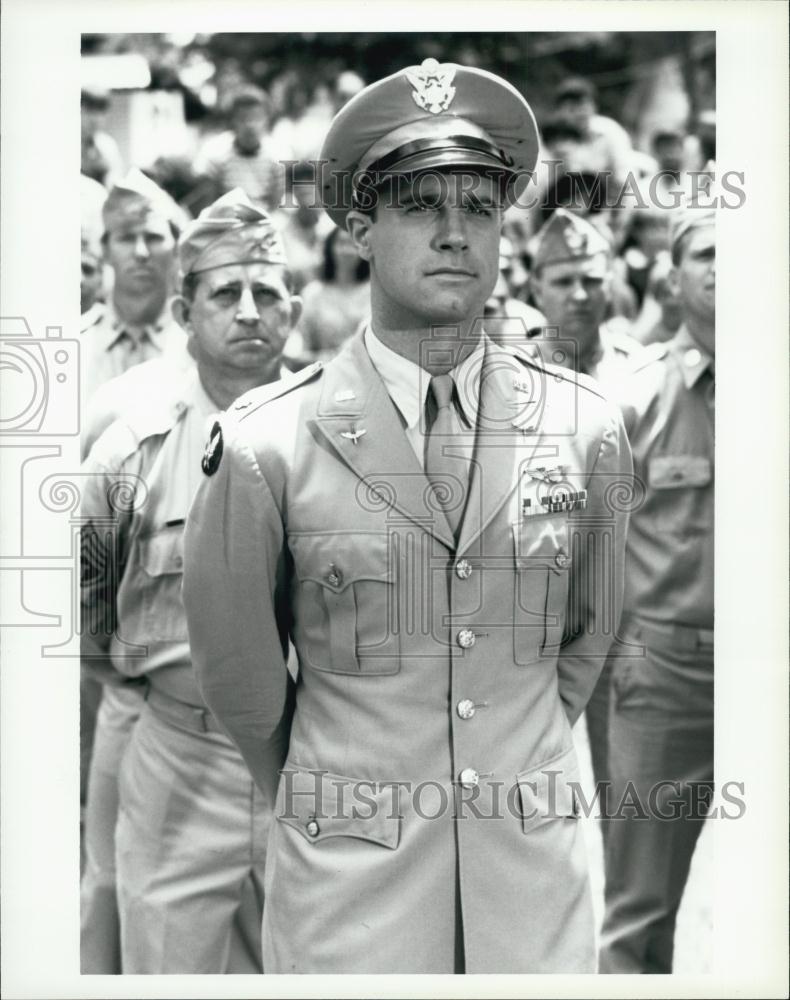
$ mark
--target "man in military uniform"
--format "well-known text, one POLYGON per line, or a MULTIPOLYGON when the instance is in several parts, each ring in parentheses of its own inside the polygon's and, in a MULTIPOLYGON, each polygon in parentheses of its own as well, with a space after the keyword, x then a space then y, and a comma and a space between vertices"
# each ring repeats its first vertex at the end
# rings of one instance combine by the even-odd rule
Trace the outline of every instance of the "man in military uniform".
MULTIPOLYGON (((532 343, 545 358, 594 377, 607 395, 617 391, 617 383, 629 377, 630 368, 642 347, 622 329, 622 321, 603 322, 611 299, 612 267, 612 249, 605 237, 584 218, 560 208, 550 218, 535 237, 530 285, 535 302, 546 317, 546 326, 532 343)), ((608 734, 609 670, 604 670, 585 711, 594 776, 605 799, 608 774, 608 734)), ((607 826, 604 822, 601 829, 606 834, 607 826)))
POLYGON ((111 299, 102 317, 84 332, 82 398, 86 403, 101 385, 135 365, 156 357, 166 357, 181 363, 187 363, 185 334, 168 313, 168 299, 173 290, 175 275, 175 248, 180 224, 184 221, 183 213, 168 195, 138 169, 134 168, 110 190, 102 209, 104 232, 102 238, 104 258, 114 274, 111 299))
POLYGON ((612 783, 606 852, 606 902, 600 965, 602 972, 669 973, 672 969, 675 921, 694 849, 711 798, 713 773, 713 666, 715 235, 713 211, 691 206, 680 213, 672 230, 673 280, 683 308, 684 324, 670 343, 651 345, 624 390, 623 413, 644 495, 632 514, 628 538, 623 621, 617 646, 612 648, 612 693, 609 748, 612 783), (620 805, 634 799, 635 790, 639 806, 620 805))
POLYGON ((492 343, 481 327, 484 305, 496 283, 503 212, 533 169, 538 145, 534 116, 521 95, 505 81, 484 71, 427 60, 363 89, 334 119, 321 154, 323 204, 337 225, 344 225, 371 269, 371 323, 327 364, 307 367, 287 385, 247 394, 224 419, 208 474, 189 515, 186 537, 184 591, 195 667, 206 702, 240 748, 261 790, 278 795, 267 864, 263 943, 267 972, 445 973, 592 971, 595 966, 591 901, 575 788, 578 770, 571 730, 595 683, 618 616, 626 515, 606 503, 605 491, 631 474, 630 456, 619 415, 584 377, 545 367, 492 343), (299 656, 299 679, 293 685, 284 661, 289 635, 299 656), (607 594, 583 585, 595 573, 604 574, 607 594))
MULTIPOLYGON (((211 973, 259 971, 263 865, 270 812, 239 754, 204 705, 194 679, 180 594, 184 521, 197 484, 207 427, 241 392, 280 378, 282 348, 301 307, 292 294, 282 245, 267 215, 236 190, 220 199, 187 228, 179 246, 181 293, 172 306, 197 364, 185 371, 159 360, 117 379, 118 392, 126 402, 123 415, 99 438, 85 465, 83 580, 84 665, 109 685, 125 685, 146 678, 145 703, 127 741, 112 742, 114 768, 123 760, 118 787, 120 806, 115 839, 123 973, 211 973), (243 964, 232 957, 232 927, 250 876, 259 898, 247 927, 240 927, 250 951, 243 964), (136 407, 124 382, 138 388, 136 407)), ((95 902, 97 883, 110 891, 114 877, 111 863, 89 849, 97 842, 89 838, 84 897, 95 902)), ((106 755, 96 755, 108 783, 106 755)), ((101 712, 97 748, 104 738, 101 712)), ((113 804, 103 795, 104 811, 113 804)))

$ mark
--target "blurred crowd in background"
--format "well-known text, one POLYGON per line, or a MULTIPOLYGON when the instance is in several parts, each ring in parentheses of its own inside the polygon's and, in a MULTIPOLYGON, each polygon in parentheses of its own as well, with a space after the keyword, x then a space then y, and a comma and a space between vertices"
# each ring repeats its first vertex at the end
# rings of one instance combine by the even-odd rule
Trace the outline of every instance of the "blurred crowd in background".
MULTIPOLYGON (((108 259, 102 208, 107 192, 136 166, 172 198, 174 233, 224 192, 240 186, 255 204, 270 212, 281 230, 297 292, 304 298, 304 313, 285 353, 291 369, 332 355, 365 318, 368 299, 367 266, 316 203, 313 165, 333 115, 369 81, 431 56, 499 72, 526 95, 538 118, 543 147, 537 173, 523 204, 507 212, 501 248, 501 279, 488 304, 486 313, 524 320, 526 334, 541 321, 530 292, 530 240, 558 206, 587 217, 611 244, 615 252, 612 289, 605 319, 643 343, 671 338, 681 323, 680 313, 670 285, 667 216, 679 193, 688 195, 715 160, 715 41, 712 33, 571 33, 414 35, 342 34, 83 35, 82 144, 82 293, 83 333, 98 321, 112 297, 116 262, 108 259)), ((175 280, 164 267, 163 280, 175 280)))

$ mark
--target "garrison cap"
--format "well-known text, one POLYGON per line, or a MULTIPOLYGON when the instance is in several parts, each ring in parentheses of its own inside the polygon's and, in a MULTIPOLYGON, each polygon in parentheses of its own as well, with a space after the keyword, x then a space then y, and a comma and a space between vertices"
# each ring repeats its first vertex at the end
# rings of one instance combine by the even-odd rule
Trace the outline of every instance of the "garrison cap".
POLYGON ((534 239, 531 247, 532 267, 536 269, 551 264, 562 263, 592 257, 602 253, 610 258, 612 251, 611 244, 598 229, 585 219, 562 208, 558 208, 540 230, 534 239))
POLYGON ((715 225, 715 212, 710 202, 704 203, 698 200, 690 200, 676 209, 670 220, 670 249, 674 253, 679 242, 684 235, 693 229, 715 225))
POLYGON ((102 208, 102 216, 105 232, 124 224, 140 224, 150 215, 155 215, 169 223, 180 225, 183 220, 183 212, 171 197, 153 181, 135 167, 129 170, 125 177, 114 185, 109 192, 102 208))
POLYGON ((375 186, 376 180, 391 174, 408 175, 431 169, 443 170, 467 168, 500 176, 508 180, 506 199, 511 205, 526 186, 536 163, 539 145, 537 125, 529 104, 511 84, 492 73, 451 63, 440 64, 434 59, 427 59, 419 66, 411 66, 364 88, 343 107, 333 120, 322 147, 319 193, 323 207, 334 222, 342 228, 362 177, 369 177, 375 186))
POLYGON ((286 265, 287 261, 281 239, 268 214, 255 207, 241 188, 235 188, 204 209, 182 234, 178 247, 178 252, 181 280, 186 276, 224 266, 251 263, 286 265))

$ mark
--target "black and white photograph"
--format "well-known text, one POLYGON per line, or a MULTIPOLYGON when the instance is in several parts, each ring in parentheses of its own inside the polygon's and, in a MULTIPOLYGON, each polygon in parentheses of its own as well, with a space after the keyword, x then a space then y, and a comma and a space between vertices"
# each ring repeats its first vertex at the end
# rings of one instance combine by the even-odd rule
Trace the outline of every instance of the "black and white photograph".
POLYGON ((4 963, 9 997, 90 996, 783 996, 787 988, 787 8, 777 3, 492 4, 487 17, 460 4, 179 4, 38 4, 13 1, 4 15, 3 89, 2 538, 4 963))

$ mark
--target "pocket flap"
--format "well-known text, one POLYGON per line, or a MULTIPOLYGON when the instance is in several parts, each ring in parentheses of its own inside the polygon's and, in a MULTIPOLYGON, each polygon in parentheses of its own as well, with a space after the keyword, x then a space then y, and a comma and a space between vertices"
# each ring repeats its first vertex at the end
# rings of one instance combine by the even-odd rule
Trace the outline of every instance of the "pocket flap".
POLYGON ((552 819, 567 817, 579 817, 578 793, 579 771, 575 750, 572 748, 537 768, 522 772, 516 776, 519 792, 523 830, 527 832, 542 823, 552 819))
POLYGON ((549 566, 553 569, 559 568, 564 569, 570 565, 570 554, 568 544, 568 528, 567 515, 556 513, 527 518, 512 524, 514 543, 515 560, 518 567, 525 569, 549 566))
POLYGON ((394 850, 399 844, 400 828, 398 789, 395 785, 381 785, 365 779, 353 779, 332 774, 320 769, 308 770, 286 762, 279 787, 276 811, 277 820, 297 830, 308 842, 317 844, 333 837, 355 838, 376 843, 394 850))
POLYGON ((312 581, 336 592, 344 591, 351 583, 365 580, 392 583, 395 576, 393 564, 394 555, 390 552, 389 537, 386 533, 366 532, 342 532, 290 534, 289 545, 293 556, 296 575, 300 581, 312 581))
POLYGON ((166 528, 154 534, 138 539, 138 543, 141 565, 148 575, 156 577, 166 574, 183 573, 183 525, 166 528))
POLYGON ((711 462, 709 458, 704 456, 684 455, 658 456, 649 461, 648 474, 649 485, 656 489, 667 489, 685 487, 702 487, 711 482, 712 475, 711 462))

